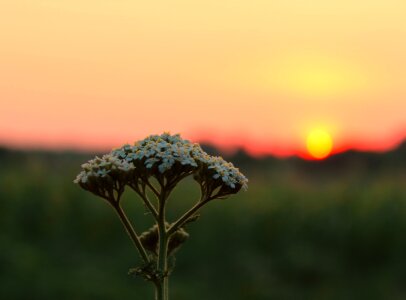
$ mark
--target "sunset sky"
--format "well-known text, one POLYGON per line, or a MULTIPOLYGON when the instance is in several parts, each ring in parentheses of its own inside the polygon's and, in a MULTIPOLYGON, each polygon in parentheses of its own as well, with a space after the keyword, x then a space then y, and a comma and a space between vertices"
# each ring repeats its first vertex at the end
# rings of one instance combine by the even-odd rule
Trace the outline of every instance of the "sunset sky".
POLYGON ((367 150, 387 150, 406 138, 406 0, 319 0, 185 1, 83 0, 12 0, 0 2, 0 146, 47 148, 106 149, 142 138, 146 135, 166 131, 180 133, 194 140, 211 141, 222 147, 242 146, 252 153, 286 155, 302 153, 306 147, 306 136, 313 130, 323 129, 332 136, 334 152, 349 148, 367 150))

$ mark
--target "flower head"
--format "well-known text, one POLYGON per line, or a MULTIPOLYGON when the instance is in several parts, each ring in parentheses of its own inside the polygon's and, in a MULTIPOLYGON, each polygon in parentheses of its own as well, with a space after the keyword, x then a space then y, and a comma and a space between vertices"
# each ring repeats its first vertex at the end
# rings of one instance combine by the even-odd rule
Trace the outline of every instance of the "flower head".
POLYGON ((189 141, 181 138, 179 134, 171 135, 168 132, 161 135, 151 135, 144 139, 137 142, 133 145, 125 145, 118 149, 113 150, 111 154, 118 158, 134 165, 136 173, 140 176, 145 176, 165 177, 170 180, 188 175, 198 168, 198 163, 195 158, 198 154, 205 154, 198 144, 189 141))
POLYGON ((156 177, 161 184, 165 183, 167 188, 172 189, 182 178, 193 174, 195 179, 200 185, 205 194, 213 198, 236 193, 242 188, 246 189, 248 180, 232 163, 226 162, 223 158, 209 155, 201 149, 200 145, 181 138, 179 134, 172 135, 167 132, 160 135, 152 135, 131 145, 127 144, 100 158, 97 157, 82 166, 83 171, 78 176, 75 181, 83 188, 103 197, 109 196, 108 192, 112 189, 117 190, 118 186, 128 184, 132 186, 139 181, 147 181, 150 176, 156 177), (213 191, 218 191, 214 196, 213 191))
POLYGON ((119 159, 111 154, 107 154, 100 157, 96 157, 93 159, 82 165, 82 171, 77 176, 74 182, 80 185, 84 189, 89 191, 110 201, 117 201, 114 191, 120 194, 123 192, 124 187, 127 182, 127 175, 130 170, 134 169, 134 166, 130 163, 124 160, 119 159))
POLYGON ((209 195, 216 196, 211 194, 217 190, 217 196, 223 196, 236 193, 242 188, 246 191, 247 187, 248 179, 230 162, 225 161, 222 157, 216 156, 212 156, 205 154, 207 155, 202 155, 196 158, 201 166, 199 172, 195 175, 195 179, 199 182, 209 195))

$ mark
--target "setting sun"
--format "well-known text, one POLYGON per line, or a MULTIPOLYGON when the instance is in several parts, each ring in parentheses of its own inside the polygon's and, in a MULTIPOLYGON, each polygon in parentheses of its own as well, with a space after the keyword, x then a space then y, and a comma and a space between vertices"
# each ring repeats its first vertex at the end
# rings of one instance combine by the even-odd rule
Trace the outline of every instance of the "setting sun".
POLYGON ((331 136, 327 131, 320 129, 316 129, 311 131, 308 135, 307 140, 307 148, 309 153, 313 158, 317 159, 321 159, 325 158, 331 153, 333 145, 333 142, 331 136))

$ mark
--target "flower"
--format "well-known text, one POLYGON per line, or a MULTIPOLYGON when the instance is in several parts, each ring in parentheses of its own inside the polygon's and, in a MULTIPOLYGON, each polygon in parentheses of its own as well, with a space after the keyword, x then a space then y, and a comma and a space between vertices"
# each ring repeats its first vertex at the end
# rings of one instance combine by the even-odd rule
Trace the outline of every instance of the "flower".
POLYGON ((207 154, 202 156, 198 156, 197 159, 201 165, 200 171, 195 175, 195 179, 206 189, 206 193, 214 197, 221 197, 230 194, 237 193, 242 187, 245 191, 248 186, 248 179, 230 162, 225 161, 222 157, 216 156, 211 156, 207 154), (218 194, 212 195, 215 190, 218 190, 218 194))
POLYGON ((151 135, 131 145, 126 144, 101 158, 97 157, 82 166, 82 171, 75 180, 81 187, 106 198, 109 190, 118 188, 126 184, 133 186, 139 182, 146 182, 150 176, 156 177, 161 184, 165 183, 167 188, 172 189, 182 178, 193 174, 195 179, 200 185, 204 193, 210 198, 220 197, 238 192, 241 188, 246 189, 248 180, 233 164, 217 156, 211 156, 202 150, 199 144, 181 138, 179 134, 172 135, 167 132, 160 135, 151 135))
POLYGON ((157 171, 162 174, 173 169, 184 172, 189 171, 198 167, 197 163, 194 158, 194 153, 205 153, 198 144, 192 143, 190 141, 182 139, 179 134, 171 135, 168 132, 161 135, 151 135, 144 139, 135 143, 133 146, 127 144, 118 149, 113 150, 112 154, 128 162, 131 162, 139 168, 149 173, 153 173, 157 171))
POLYGON ((74 182, 80 185, 84 189, 89 191, 110 201, 114 200, 116 201, 119 199, 115 199, 114 192, 115 191, 121 194, 128 179, 126 174, 135 167, 130 163, 124 160, 119 159, 111 154, 105 154, 101 158, 96 156, 95 158, 82 165, 82 171, 77 176, 74 182))

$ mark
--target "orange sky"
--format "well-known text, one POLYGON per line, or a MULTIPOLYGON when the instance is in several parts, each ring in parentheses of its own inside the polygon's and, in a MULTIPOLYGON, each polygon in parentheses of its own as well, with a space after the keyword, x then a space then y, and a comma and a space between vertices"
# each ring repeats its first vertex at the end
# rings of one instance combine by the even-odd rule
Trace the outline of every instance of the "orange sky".
POLYGON ((333 1, 319 0, 185 1, 82 0, 14 0, 0 2, 0 144, 15 146, 98 149, 118 146, 153 133, 178 132, 189 138, 213 141, 225 147, 241 145, 254 154, 269 153, 284 155, 303 152, 307 133, 314 128, 323 128, 332 134, 336 151, 349 147, 374 150, 384 150, 394 146, 406 136, 406 0, 347 0, 333 1))

